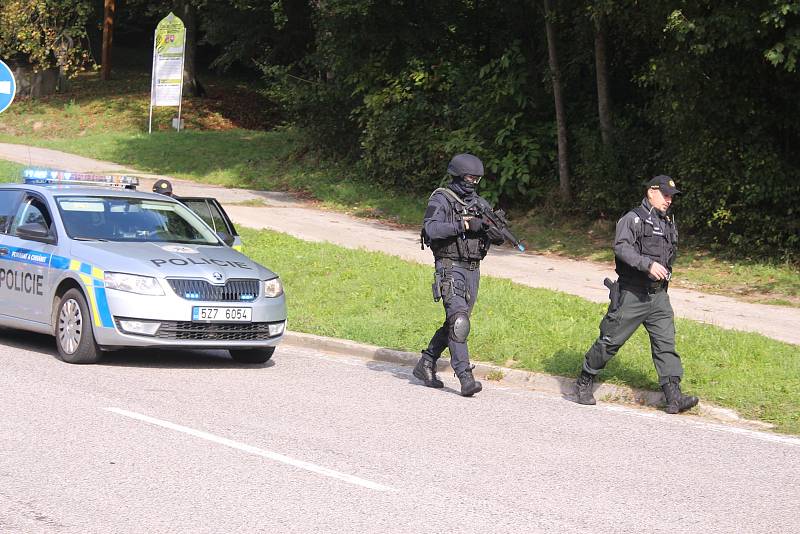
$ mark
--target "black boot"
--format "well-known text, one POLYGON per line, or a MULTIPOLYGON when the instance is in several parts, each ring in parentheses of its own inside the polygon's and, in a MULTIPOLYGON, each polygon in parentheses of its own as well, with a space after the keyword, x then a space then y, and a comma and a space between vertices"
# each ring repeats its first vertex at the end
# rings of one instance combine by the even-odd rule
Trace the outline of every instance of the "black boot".
POLYGON ((596 401, 593 395, 593 383, 594 375, 582 370, 576 382, 577 390, 577 403, 584 405, 595 405, 596 401))
POLYGON ((696 396, 686 396, 682 394, 680 387, 680 377, 670 377, 668 382, 662 386, 666 400, 666 406, 665 411, 670 414, 674 414, 688 410, 698 404, 699 400, 696 396))
POLYGON ((469 397, 482 390, 482 383, 475 381, 472 370, 475 366, 471 366, 457 375, 461 385, 461 395, 465 397, 469 397))
POLYGON ((425 386, 435 388, 443 388, 444 386, 443 382, 436 377, 436 365, 433 360, 423 354, 417 363, 413 371, 413 376, 423 381, 425 386))

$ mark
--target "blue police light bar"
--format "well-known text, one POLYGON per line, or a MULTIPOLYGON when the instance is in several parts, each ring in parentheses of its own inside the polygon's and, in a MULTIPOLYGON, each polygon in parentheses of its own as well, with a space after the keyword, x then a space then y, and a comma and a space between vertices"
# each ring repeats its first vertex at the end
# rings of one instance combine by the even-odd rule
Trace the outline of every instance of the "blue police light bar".
POLYGON ((100 175, 88 173, 82 173, 44 169, 25 169, 23 172, 24 183, 34 185, 90 185, 134 189, 139 185, 139 181, 137 177, 122 175, 100 175))

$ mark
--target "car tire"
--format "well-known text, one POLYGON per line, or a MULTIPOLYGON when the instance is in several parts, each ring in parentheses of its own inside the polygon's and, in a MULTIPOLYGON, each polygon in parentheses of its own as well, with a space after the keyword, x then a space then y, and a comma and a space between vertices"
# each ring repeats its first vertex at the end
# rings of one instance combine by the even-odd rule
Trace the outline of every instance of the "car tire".
POLYGON ((56 343, 60 359, 67 363, 78 364, 89 364, 96 363, 100 357, 100 350, 94 339, 91 317, 86 300, 82 292, 77 289, 69 289, 59 301, 55 318, 55 331, 56 343))
POLYGON ((229 349, 229 352, 232 359, 240 363, 255 364, 265 363, 270 360, 275 351, 275 347, 265 347, 267 348, 251 349, 229 349))

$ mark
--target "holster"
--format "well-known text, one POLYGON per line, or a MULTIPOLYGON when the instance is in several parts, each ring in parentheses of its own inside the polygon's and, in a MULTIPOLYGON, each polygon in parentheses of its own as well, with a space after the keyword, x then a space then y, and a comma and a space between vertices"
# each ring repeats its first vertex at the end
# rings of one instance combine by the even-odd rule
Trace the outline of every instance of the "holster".
POLYGON ((442 298, 442 275, 441 271, 437 270, 434 274, 434 281, 432 285, 432 292, 434 301, 437 302, 442 298))
POLYGON ((605 278, 603 283, 609 290, 609 298, 611 303, 610 310, 615 310, 618 308, 620 301, 620 288, 618 280, 613 282, 610 278, 605 278))

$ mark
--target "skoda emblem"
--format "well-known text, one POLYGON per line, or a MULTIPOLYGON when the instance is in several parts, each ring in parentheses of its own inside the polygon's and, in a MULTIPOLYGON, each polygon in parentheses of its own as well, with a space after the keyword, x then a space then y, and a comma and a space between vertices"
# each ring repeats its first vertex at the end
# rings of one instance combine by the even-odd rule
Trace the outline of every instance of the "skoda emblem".
POLYGON ((222 273, 216 272, 215 271, 212 275, 215 281, 222 281, 224 277, 223 277, 222 273))

